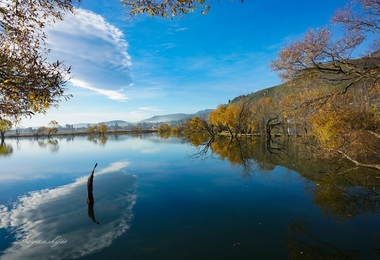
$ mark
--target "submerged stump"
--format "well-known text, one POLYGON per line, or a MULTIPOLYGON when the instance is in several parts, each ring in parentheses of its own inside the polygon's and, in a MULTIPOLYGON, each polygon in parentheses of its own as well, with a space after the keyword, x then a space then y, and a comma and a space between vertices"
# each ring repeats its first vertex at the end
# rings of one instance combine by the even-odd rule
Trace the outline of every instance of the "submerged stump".
POLYGON ((88 211, 88 215, 93 221, 99 225, 100 223, 96 220, 94 210, 94 202, 93 189, 93 185, 94 173, 96 166, 97 168, 97 163, 96 163, 87 181, 87 197, 88 211))

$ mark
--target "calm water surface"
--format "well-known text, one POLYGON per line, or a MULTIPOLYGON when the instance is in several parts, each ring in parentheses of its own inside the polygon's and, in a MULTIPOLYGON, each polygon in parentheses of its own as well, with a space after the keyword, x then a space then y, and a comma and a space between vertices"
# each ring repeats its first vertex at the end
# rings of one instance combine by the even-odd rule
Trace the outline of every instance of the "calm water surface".
MULTIPOLYGON (((311 256, 322 259, 329 258, 378 259, 380 255, 380 218, 378 212, 379 194, 357 192, 361 187, 351 187, 355 194, 370 196, 371 206, 344 219, 328 214, 320 201, 332 199, 315 192, 318 185, 296 172, 278 165, 266 171, 254 166, 250 174, 242 174, 242 167, 216 155, 206 160, 194 160, 191 156, 196 151, 187 141, 177 138, 162 139, 155 134, 138 136, 127 135, 109 136, 105 140, 71 137, 51 140, 43 139, 6 139, 7 153, 0 155, 0 259, 211 259, 307 259, 311 256), (87 178, 95 163, 99 163, 95 171, 93 194, 95 201, 93 211, 88 207, 86 186, 87 178)), ((354 203, 357 196, 343 202, 329 202, 328 205, 347 206, 338 203, 354 203)), ((368 190, 376 192, 377 186, 368 190)))

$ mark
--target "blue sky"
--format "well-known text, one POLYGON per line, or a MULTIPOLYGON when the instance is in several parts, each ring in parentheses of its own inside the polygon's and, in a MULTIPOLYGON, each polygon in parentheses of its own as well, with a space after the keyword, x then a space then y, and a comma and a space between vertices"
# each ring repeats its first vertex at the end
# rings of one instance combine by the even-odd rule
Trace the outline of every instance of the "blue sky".
POLYGON ((239 95, 246 94, 279 84, 280 80, 267 66, 275 59, 281 47, 303 35, 308 29, 321 27, 327 25, 336 8, 344 5, 347 1, 339 0, 326 0, 316 1, 294 0, 285 1, 273 0, 259 1, 249 0, 232 2, 228 0, 214 1, 207 16, 201 15, 200 10, 172 20, 156 17, 142 16, 130 18, 118 0, 84 0, 75 15, 67 15, 65 20, 57 23, 47 29, 48 39, 52 59, 64 60, 65 64, 72 67, 72 78, 66 85, 68 94, 73 94, 73 98, 68 101, 62 101, 58 109, 52 108, 44 115, 38 115, 30 119, 23 119, 21 123, 23 127, 47 125, 49 121, 56 120, 60 125, 82 123, 95 123, 113 120, 124 120, 130 122, 135 122, 157 115, 177 113, 192 113, 217 106, 239 95))

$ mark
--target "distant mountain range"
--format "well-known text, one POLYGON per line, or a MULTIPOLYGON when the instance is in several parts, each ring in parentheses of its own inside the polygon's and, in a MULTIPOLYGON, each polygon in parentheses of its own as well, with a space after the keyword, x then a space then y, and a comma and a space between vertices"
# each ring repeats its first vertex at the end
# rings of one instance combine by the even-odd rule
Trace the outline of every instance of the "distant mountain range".
MULTIPOLYGON (((132 123, 121 120, 114 120, 110 121, 104 122, 107 126, 114 126, 117 122, 117 125, 121 127, 125 127, 131 124, 133 124, 132 123)), ((79 123, 72 126, 75 128, 87 128, 89 124, 90 126, 94 125, 99 123, 79 123)))
POLYGON ((207 110, 198 111, 197 113, 191 114, 187 114, 181 113, 164 115, 160 115, 154 116, 150 118, 142 120, 138 123, 167 123, 180 121, 188 119, 195 116, 205 116, 207 117, 210 112, 214 110, 212 109, 205 109, 207 110))
MULTIPOLYGON (((116 124, 120 127, 127 127, 131 125, 144 124, 158 124, 165 123, 174 124, 179 123, 194 116, 207 117, 210 112, 214 110, 215 109, 208 109, 200 111, 199 111, 193 114, 178 113, 174 114, 160 115, 154 116, 150 118, 142 120, 138 122, 129 122, 121 120, 115 120, 104 122, 108 127, 113 126, 116 124)), ((73 127, 76 128, 87 128, 89 124, 90 125, 98 124, 96 123, 80 123, 78 124, 74 124, 73 127)))

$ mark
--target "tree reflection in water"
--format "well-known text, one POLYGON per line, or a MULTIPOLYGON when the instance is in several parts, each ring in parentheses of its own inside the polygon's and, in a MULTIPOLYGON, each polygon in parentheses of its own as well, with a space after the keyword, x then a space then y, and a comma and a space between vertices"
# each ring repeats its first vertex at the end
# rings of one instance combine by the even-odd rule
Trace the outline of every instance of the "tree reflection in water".
POLYGON ((95 143, 93 144, 98 144, 98 142, 101 146, 105 146, 107 142, 107 137, 102 135, 103 136, 96 137, 92 135, 89 135, 87 139, 89 141, 95 143))
POLYGON ((191 138, 190 141, 192 145, 196 148, 196 152, 190 156, 190 158, 204 160, 213 157, 214 153, 221 160, 228 160, 233 167, 242 167, 242 176, 248 177, 257 170, 266 172, 270 172, 275 168, 276 164, 273 164, 273 157, 282 156, 282 150, 281 145, 274 142, 269 143, 259 138, 255 138, 247 136, 243 136, 236 138, 231 138, 227 136, 220 136, 216 138, 207 139, 203 136, 196 136, 196 138, 191 138), (267 145, 273 145, 270 147, 267 145))
POLYGON ((159 137, 162 139, 168 139, 171 135, 171 133, 167 131, 163 131, 165 132, 158 132, 159 137))
POLYGON ((238 166, 242 168, 242 176, 248 176, 255 171, 262 172, 270 172, 277 166, 283 166, 298 173, 306 179, 309 184, 307 188, 309 192, 314 198, 314 203, 320 207, 326 216, 334 216, 341 221, 366 213, 378 213, 380 210, 380 184, 379 171, 373 169, 358 167, 345 160, 335 160, 317 156, 313 149, 312 140, 301 138, 275 138, 268 141, 261 138, 247 137, 243 136, 238 138, 221 137, 208 139, 197 138, 189 140, 196 149, 196 152, 189 156, 193 159, 199 159, 204 160, 218 154, 220 160, 227 160, 234 166, 238 166))
POLYGON ((378 234, 377 232, 374 236, 374 240, 375 239, 377 245, 375 246, 375 250, 377 254, 377 255, 380 259, 380 231, 378 234))
POLYGON ((37 142, 39 146, 40 147, 42 148, 49 147, 49 150, 53 153, 55 153, 59 151, 59 143, 58 139, 50 138, 46 139, 38 139, 37 142))
POLYGON ((351 250, 342 250, 337 246, 327 241, 322 239, 310 231, 309 223, 301 219, 291 221, 291 222, 287 230, 287 236, 286 241, 289 259, 358 259, 358 252, 351 250))
POLYGON ((13 147, 10 145, 8 145, 3 142, 1 143, 0 144, 0 156, 8 156, 12 154, 13 152, 13 147))
MULTIPOLYGON (((208 139, 199 137, 188 140, 196 147, 196 151, 190 158, 206 160, 216 154, 222 160, 226 159, 234 166, 242 167, 242 176, 246 177, 255 172, 270 172, 277 166, 283 166, 298 173, 307 180, 306 188, 313 199, 314 204, 321 208, 323 214, 338 224, 342 224, 356 217, 378 214, 380 210, 380 185, 379 170, 359 167, 347 160, 336 160, 326 157, 321 157, 314 148, 312 139, 302 138, 274 138, 267 140, 261 138, 247 137, 232 138, 222 137, 208 139)), ((358 259, 357 251, 343 250, 312 233, 308 227, 313 223, 308 223, 302 220, 294 220, 289 224, 287 244, 290 258, 299 259, 334 259, 339 258, 358 259)), ((377 245, 374 249, 380 257, 380 233, 374 233, 373 237, 377 245)), ((378 229, 372 232, 379 232, 378 229)))
POLYGON ((334 178, 327 174, 324 174, 320 181, 315 184, 318 184, 310 189, 313 193, 314 203, 320 206, 325 216, 334 217, 337 221, 342 223, 357 216, 368 214, 377 214, 380 210, 380 199, 379 186, 354 186, 348 183, 345 185, 339 182, 340 179, 334 178))

